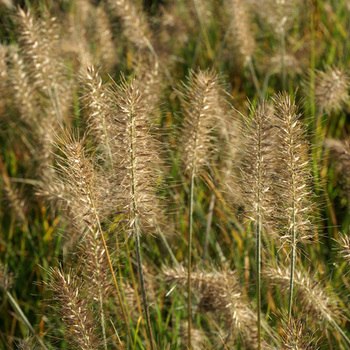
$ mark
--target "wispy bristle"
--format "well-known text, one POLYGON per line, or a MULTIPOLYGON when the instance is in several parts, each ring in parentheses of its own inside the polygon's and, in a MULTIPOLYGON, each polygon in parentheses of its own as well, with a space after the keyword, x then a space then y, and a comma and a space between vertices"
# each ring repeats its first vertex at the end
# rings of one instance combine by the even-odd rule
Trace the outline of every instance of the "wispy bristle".
POLYGON ((230 41, 232 41, 234 47, 237 51, 238 55, 245 65, 250 58, 254 55, 256 44, 251 28, 251 22, 248 10, 247 9, 245 1, 239 0, 226 0, 226 5, 231 18, 230 26, 231 30, 231 34, 230 41))
MULTIPOLYGON (((336 321, 343 318, 342 312, 338 302, 338 297, 326 289, 316 278, 301 270, 295 270, 294 282, 296 293, 295 298, 300 306, 305 314, 313 315, 313 320, 318 322, 326 327, 328 322, 336 321)), ((289 291, 290 285, 290 268, 279 267, 277 268, 270 268, 264 271, 264 275, 267 279, 281 288, 285 292, 289 291)))
POLYGON ((13 278, 12 273, 9 273, 8 268, 8 267, 0 263, 0 289, 7 291, 12 287, 13 282, 13 278))
POLYGON ((285 32, 293 26, 296 16, 299 12, 302 5, 302 2, 299 0, 290 0, 286 1, 282 0, 267 0, 263 1, 255 0, 248 0, 251 4, 257 15, 261 17, 271 28, 274 31, 278 34, 285 32))
MULTIPOLYGON (((207 349, 208 347, 208 343, 207 345, 205 334, 203 330, 192 327, 191 334, 191 348, 194 350, 200 350, 207 349)), ((187 343, 188 341, 188 322, 186 321, 181 324, 181 331, 180 329, 181 335, 181 342, 185 347, 187 343)))
POLYGON ((7 60, 8 48, 0 43, 0 115, 4 115, 5 111, 7 96, 6 91, 6 87, 9 81, 8 80, 9 77, 7 65, 7 60))
POLYGON ((142 48, 146 48, 148 46, 147 43, 150 37, 150 29, 145 15, 140 8, 138 9, 135 2, 128 0, 109 0, 108 2, 112 10, 114 10, 115 15, 121 19, 123 25, 124 33, 125 37, 138 47, 142 48))
POLYGON ((296 350, 316 350, 318 349, 317 345, 317 341, 313 335, 308 332, 305 325, 305 321, 300 318, 295 318, 297 319, 292 318, 289 322, 284 322, 284 332, 282 340, 283 344, 285 350, 289 349, 296 350))
POLYGON ((107 13, 99 6, 94 13, 95 19, 95 24, 96 46, 97 54, 100 63, 103 68, 108 72, 115 66, 117 62, 116 47, 113 40, 113 36, 111 27, 109 19, 107 13))
POLYGON ((348 75, 346 71, 341 68, 337 67, 326 66, 324 71, 316 71, 315 90, 315 98, 317 102, 320 107, 321 111, 327 112, 336 111, 341 109, 346 106, 349 101, 349 96, 348 91, 350 84, 348 75))
POLYGON ((55 55, 54 46, 57 41, 57 36, 52 32, 54 31, 56 18, 49 19, 52 28, 43 20, 38 19, 32 14, 30 10, 25 11, 19 7, 18 12, 18 23, 20 30, 20 42, 25 52, 26 58, 32 69, 32 74, 36 87, 42 89, 50 89, 52 85, 56 83, 54 80, 56 71, 57 70, 53 68, 56 62, 52 62, 52 59, 55 55))
MULTIPOLYGON (((223 315, 227 326, 237 335, 239 334, 243 335, 246 343, 257 336, 256 321, 253 313, 249 306, 247 299, 242 293, 236 274, 232 271, 217 271, 213 272, 199 271, 195 271, 191 273, 192 289, 198 294, 200 299, 199 308, 200 312, 211 312, 218 316, 223 315)), ((177 283, 182 285, 186 285, 188 281, 188 277, 187 270, 181 266, 175 269, 163 269, 164 278, 167 283, 177 283)))
POLYGON ((276 213, 276 218, 282 226, 281 228, 283 233, 281 237, 283 241, 291 244, 294 236, 295 240, 293 244, 309 239, 311 235, 312 224, 310 216, 312 212, 312 193, 310 188, 309 149, 309 144, 306 138, 305 132, 305 128, 300 119, 295 102, 288 94, 279 94, 274 97, 276 124, 278 131, 276 137, 276 162, 278 169, 278 175, 276 178, 276 202, 279 203, 276 213))
POLYGON ((41 348, 34 335, 29 337, 26 337, 25 339, 15 342, 17 350, 36 350, 41 348))
POLYGON ((336 160, 340 168, 342 184, 344 187, 350 199, 350 180, 349 176, 350 168, 350 147, 349 140, 345 140, 325 139, 324 143, 325 147, 331 150, 335 157, 331 159, 336 160))
POLYGON ((340 235, 338 240, 337 241, 340 246, 340 252, 343 258, 349 263, 350 263, 350 238, 348 235, 342 234, 344 235, 340 235))
MULTIPOLYGON (((76 224, 80 227, 94 231, 98 225, 98 221, 100 217, 104 217, 103 213, 108 212, 107 202, 103 206, 105 195, 104 188, 101 181, 100 174, 95 170, 94 165, 91 160, 87 158, 85 148, 84 150, 83 141, 78 141, 75 136, 65 131, 59 140, 58 149, 63 153, 64 157, 56 156, 58 165, 57 170, 61 175, 65 185, 65 191, 62 195, 70 209, 74 213, 76 224)), ((57 185, 61 185, 60 180, 57 185)))
POLYGON ((107 88, 103 83, 98 71, 94 66, 88 66, 84 74, 81 75, 81 79, 87 91, 83 97, 88 115, 88 133, 91 133, 95 139, 97 148, 102 151, 102 156, 108 165, 113 165, 113 157, 111 149, 111 143, 114 137, 113 132, 113 121, 111 115, 110 106, 107 95, 107 88))
POLYGON ((25 122, 31 127, 33 127, 33 124, 38 125, 39 121, 38 120, 41 112, 37 102, 38 95, 36 90, 30 80, 29 73, 22 57, 17 47, 12 47, 9 53, 11 68, 9 74, 11 78, 11 86, 14 93, 13 97, 15 104, 18 109, 20 113, 20 118, 25 122))
POLYGON ((159 107, 159 103, 162 90, 162 73, 161 73, 158 61, 149 55, 139 54, 141 55, 136 56, 135 63, 135 70, 137 74, 137 78, 142 92, 144 96, 145 106, 148 110, 148 114, 152 117, 148 119, 150 125, 157 121, 155 117, 158 117, 157 113, 157 108, 159 107))
POLYGON ((135 220, 140 221, 143 230, 155 226, 160 213, 159 201, 155 193, 160 174, 158 144, 150 132, 147 109, 145 105, 144 95, 140 88, 138 81, 134 79, 128 82, 123 78, 120 86, 113 86, 113 92, 111 88, 111 101, 115 104, 116 108, 114 116, 115 134, 112 150, 115 160, 111 181, 115 185, 119 192, 120 201, 132 227, 135 220))
POLYGON ((212 137, 212 129, 215 124, 215 117, 220 118, 220 87, 217 74, 213 71, 208 72, 199 70, 198 72, 191 71, 188 79, 188 83, 184 85, 185 91, 180 95, 183 103, 183 110, 184 118, 182 131, 181 146, 183 150, 183 162, 188 172, 192 171, 196 174, 200 172, 203 166, 208 164, 213 148, 211 143, 212 137))
POLYGON ((19 40, 21 51, 28 69, 34 87, 43 94, 47 98, 54 117, 61 122, 67 117, 67 112, 70 107, 70 96, 69 92, 70 83, 67 78, 66 69, 59 56, 58 43, 59 35, 57 19, 46 14, 46 18, 36 18, 30 10, 25 11, 18 7, 17 23, 19 30, 19 40))
POLYGON ((59 303, 59 307, 57 309, 66 327, 67 331, 66 333, 69 338, 70 344, 76 346, 81 349, 94 349, 98 348, 98 338, 96 334, 96 321, 93 317, 87 300, 85 297, 85 287, 82 280, 77 276, 75 271, 71 270, 66 274, 62 272, 59 268, 50 268, 49 272, 50 278, 49 286, 53 291, 53 299, 59 303))
POLYGON ((242 131, 242 143, 245 149, 245 153, 241 170, 242 180, 241 185, 245 200, 245 206, 250 219, 257 222, 258 218, 267 218, 273 207, 271 201, 271 188, 274 181, 273 176, 273 164, 274 160, 272 151, 274 134, 275 131, 272 124, 272 111, 263 103, 254 109, 251 105, 250 110, 250 116, 245 117, 245 122, 242 131))
POLYGON ((303 70, 302 64, 293 53, 286 53, 282 56, 279 52, 269 59, 269 68, 273 73, 278 74, 282 73, 283 69, 284 69, 288 70, 288 74, 292 76, 299 74, 301 74, 303 70), (283 61, 283 66, 282 64, 283 61))

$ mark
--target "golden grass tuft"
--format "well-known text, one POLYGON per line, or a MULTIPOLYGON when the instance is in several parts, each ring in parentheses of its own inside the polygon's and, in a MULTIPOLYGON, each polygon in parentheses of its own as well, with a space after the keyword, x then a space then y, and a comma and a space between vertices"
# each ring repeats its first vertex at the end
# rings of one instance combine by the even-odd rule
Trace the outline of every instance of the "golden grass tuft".
POLYGON ((322 112, 329 113, 333 111, 338 111, 342 109, 349 101, 349 96, 348 92, 349 86, 349 78, 347 72, 341 68, 333 66, 326 66, 324 71, 316 70, 315 93, 315 97, 316 101, 322 112))
POLYGON ((187 84, 184 84, 184 90, 180 94, 183 107, 184 120, 182 130, 181 144, 183 149, 182 154, 183 162, 187 172, 193 171, 195 175, 199 173, 205 165, 209 165, 209 160, 213 151, 213 146, 211 142, 213 138, 212 131, 215 124, 215 119, 221 117, 220 113, 221 109, 220 104, 220 86, 217 74, 213 71, 203 71, 199 70, 198 72, 190 71, 187 84))

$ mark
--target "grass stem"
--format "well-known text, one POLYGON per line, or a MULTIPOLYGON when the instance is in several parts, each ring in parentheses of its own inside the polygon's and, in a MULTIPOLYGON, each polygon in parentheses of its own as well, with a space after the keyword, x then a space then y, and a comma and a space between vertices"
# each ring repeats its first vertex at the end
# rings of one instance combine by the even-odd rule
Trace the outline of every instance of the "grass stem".
POLYGON ((17 314, 20 316, 27 328, 31 331, 38 341, 44 350, 48 350, 48 349, 43 342, 43 341, 39 335, 37 334, 29 321, 25 315, 15 299, 12 296, 10 292, 5 290, 5 292, 17 314))
POLYGON ((283 29, 282 28, 280 33, 281 57, 281 61, 282 79, 282 90, 285 91, 286 91, 287 79, 287 74, 285 60, 285 30, 283 29))
POLYGON ((192 242, 193 220, 193 202, 194 198, 193 194, 194 190, 194 169, 191 170, 190 181, 190 187, 189 210, 189 224, 188 231, 189 229, 188 246, 188 349, 191 350, 191 329, 192 325, 191 314, 191 269, 192 261, 191 250, 192 242))
POLYGON ((203 260, 205 260, 207 256, 208 253, 209 237, 211 229, 213 215, 215 204, 216 198, 215 191, 212 191, 209 207, 207 222, 206 227, 205 235, 205 239, 203 251, 203 260))
POLYGON ((150 318, 149 309, 146 292, 142 262, 141 249, 140 238, 140 234, 141 234, 138 222, 136 220, 135 225, 135 229, 134 234, 136 249, 137 258, 138 270, 140 280, 142 297, 144 306, 144 310, 146 317, 146 321, 149 334, 150 338, 151 346, 152 350, 155 350, 154 340, 153 337, 150 318))
POLYGON ((262 227, 261 219, 261 215, 259 210, 258 215, 258 220, 256 224, 256 238, 257 242, 256 247, 257 279, 257 317, 258 339, 258 350, 261 350, 261 259, 261 230, 262 232, 261 225, 262 227))
POLYGON ((259 99, 261 102, 263 98, 261 90, 259 84, 255 69, 251 58, 250 57, 247 59, 247 63, 249 67, 253 82, 254 86, 259 97, 259 99))
POLYGON ((292 223, 293 227, 292 228, 292 233, 291 237, 292 239, 291 246, 292 244, 291 261, 290 284, 289 293, 288 314, 288 324, 290 323, 292 311, 293 294, 294 274, 295 267, 296 253, 296 231, 295 227, 296 223, 296 218, 294 204, 294 200, 293 202, 293 206, 292 223))

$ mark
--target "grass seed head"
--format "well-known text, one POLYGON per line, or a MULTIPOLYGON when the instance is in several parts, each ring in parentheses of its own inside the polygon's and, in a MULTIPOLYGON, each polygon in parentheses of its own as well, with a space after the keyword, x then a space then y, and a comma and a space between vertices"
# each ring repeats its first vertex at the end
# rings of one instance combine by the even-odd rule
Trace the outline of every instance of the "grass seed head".
POLYGON ((264 102, 255 108, 250 105, 250 115, 244 118, 244 124, 242 127, 242 139, 241 143, 244 148, 243 162, 241 168, 241 175, 242 179, 240 183, 243 195, 245 199, 244 204, 247 210, 247 214, 251 220, 256 221, 263 218, 268 219, 273 208, 271 195, 271 191, 274 181, 274 156, 273 151, 275 130, 273 127, 273 118, 272 111, 264 102))
POLYGON ((115 160, 110 182, 115 185, 119 193, 118 198, 124 212, 129 221, 130 227, 134 225, 135 219, 141 223, 142 230, 147 230, 156 227, 161 216, 161 212, 159 204, 159 200, 156 194, 157 185, 161 177, 159 153, 160 146, 151 133, 149 123, 149 112, 145 104, 145 96, 137 79, 132 79, 129 83, 122 76, 122 81, 120 85, 114 85, 110 91, 112 100, 116 106, 113 120, 115 125, 114 136, 114 141, 112 147, 112 153, 115 158, 115 160))
MULTIPOLYGON (((295 270, 294 283, 296 290, 296 295, 295 297, 303 312, 314 319, 312 320, 325 327, 330 326, 330 321, 336 321, 343 318, 343 314, 339 304, 337 296, 320 283, 314 276, 310 276, 307 272, 300 270, 295 270)), ((266 278, 285 292, 289 292, 290 282, 290 268, 279 267, 277 268, 268 268, 263 273, 266 278)))
POLYGON ((72 330, 66 333, 70 340, 71 344, 80 349, 95 349, 99 347, 99 342, 96 327, 96 321, 93 316, 88 301, 85 297, 85 287, 83 281, 76 275, 76 271, 71 270, 66 274, 59 268, 50 268, 49 273, 50 279, 49 286, 53 292, 53 300, 57 302, 59 306, 57 310, 61 317, 65 325, 67 330, 72 330))
POLYGON ((341 68, 337 67, 326 66, 324 71, 316 71, 315 90, 315 98, 322 112, 330 113, 331 112, 340 110, 349 103, 349 98, 348 90, 349 86, 349 78, 347 72, 341 68))
POLYGON ((137 47, 141 49, 147 48, 147 44, 151 33, 147 19, 145 14, 142 10, 137 7, 135 2, 130 0, 108 0, 109 6, 114 12, 121 20, 125 37, 133 43, 137 47))
POLYGON ((288 350, 286 349, 299 350, 316 350, 318 349, 317 345, 317 341, 314 335, 310 334, 307 330, 305 325, 305 321, 300 318, 293 318, 288 322, 284 322, 283 327, 284 333, 282 339, 283 349, 288 350))
MULTIPOLYGON (((236 334, 236 336, 240 335, 244 336, 246 343, 257 336, 256 321, 253 313, 246 298, 242 292, 235 271, 223 271, 208 272, 204 271, 193 271, 191 274, 192 288, 199 298, 199 311, 203 313, 210 312, 217 316, 224 318, 226 327, 236 334)), ((165 268, 163 273, 166 283, 176 283, 182 285, 186 285, 188 281, 188 276, 187 271, 183 266, 173 269, 165 268)))
POLYGON ((212 130, 215 124, 215 118, 221 118, 220 95, 220 87, 217 74, 213 71, 203 71, 199 70, 198 72, 190 71, 188 83, 184 85, 184 91, 180 95, 183 105, 183 112, 184 116, 181 141, 183 163, 189 173, 193 171, 195 174, 199 174, 204 165, 207 165, 213 151, 212 138, 212 130))
POLYGON ((285 93, 274 96, 275 110, 275 123, 277 128, 276 143, 276 161, 275 202, 279 204, 276 208, 276 221, 283 233, 281 237, 283 243, 291 244, 293 232, 295 232, 296 240, 296 244, 301 241, 306 241, 312 237, 312 211, 313 204, 312 199, 313 195, 311 189, 311 178, 309 162, 309 144, 306 138, 306 131, 298 112, 298 108, 294 101, 295 100, 285 93))
POLYGON ((226 0, 226 6, 231 17, 230 27, 231 31, 231 40, 235 49, 244 65, 253 57, 256 47, 256 43, 255 38, 252 31, 251 24, 251 19, 245 1, 239 0, 226 0))

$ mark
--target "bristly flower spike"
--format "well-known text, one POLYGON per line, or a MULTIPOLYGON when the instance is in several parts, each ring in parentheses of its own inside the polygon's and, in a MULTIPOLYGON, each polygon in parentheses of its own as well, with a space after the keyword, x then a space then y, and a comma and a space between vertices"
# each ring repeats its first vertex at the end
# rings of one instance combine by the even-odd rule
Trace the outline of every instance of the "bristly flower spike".
POLYGON ((277 150, 276 170, 279 174, 278 185, 276 191, 279 197, 275 199, 279 202, 277 215, 282 225, 282 230, 286 233, 282 236, 282 240, 289 243, 291 250, 290 288, 289 293, 288 319, 291 318, 293 290, 293 283, 296 260, 298 242, 309 239, 312 226, 311 222, 312 194, 310 187, 309 150, 309 145, 305 135, 306 132, 303 124, 300 120, 300 115, 297 110, 297 106, 294 99, 285 93, 274 96, 276 124, 278 130, 276 142, 277 150))

